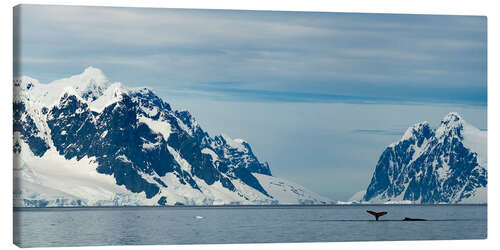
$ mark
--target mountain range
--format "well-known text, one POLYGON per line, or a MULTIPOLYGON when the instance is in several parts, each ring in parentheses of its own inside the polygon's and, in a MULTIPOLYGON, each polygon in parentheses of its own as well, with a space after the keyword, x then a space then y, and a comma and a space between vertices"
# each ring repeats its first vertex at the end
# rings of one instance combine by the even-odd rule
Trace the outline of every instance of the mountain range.
MULTIPOLYGON (((259 161, 248 142, 242 139, 233 139, 226 135, 210 136, 187 110, 175 110, 149 88, 128 88, 118 82, 110 82, 100 69, 89 67, 81 74, 43 84, 30 77, 14 78, 13 128, 14 178, 14 205, 18 207, 73 206, 176 205, 285 204, 332 204, 333 201, 287 180, 273 176, 268 163, 259 161)), ((459 203, 487 203, 487 133, 466 122, 458 113, 452 112, 444 117, 437 128, 432 128, 428 122, 420 122, 408 128, 401 139, 391 144, 382 152, 367 188, 354 195, 348 203, 416 203, 420 204, 459 203)))
POLYGON ((14 134, 13 150, 14 156, 14 206, 112 206, 135 205, 207 205, 240 204, 326 204, 332 201, 289 181, 273 176, 268 163, 258 161, 249 143, 241 139, 233 139, 226 135, 209 136, 187 110, 175 110, 149 88, 128 88, 117 82, 112 82, 97 68, 89 67, 81 74, 44 84, 30 77, 14 78, 13 130, 14 134))

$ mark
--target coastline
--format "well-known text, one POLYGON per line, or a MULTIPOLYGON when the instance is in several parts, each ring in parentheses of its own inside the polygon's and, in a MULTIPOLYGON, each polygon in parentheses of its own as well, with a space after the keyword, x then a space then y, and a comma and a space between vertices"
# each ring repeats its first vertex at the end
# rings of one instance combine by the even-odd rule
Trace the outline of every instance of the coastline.
POLYGON ((424 207, 437 206, 452 206, 450 207, 459 206, 487 206, 487 203, 479 203, 475 204, 471 203, 465 204, 325 204, 307 205, 293 204, 271 205, 193 205, 149 206, 66 206, 44 207, 13 207, 13 212, 24 211, 41 211, 46 210, 48 211, 58 209, 72 210, 89 209, 144 209, 185 209, 202 208, 215 209, 266 209, 301 208, 306 208, 351 207, 365 207, 376 206, 399 207, 411 207, 420 206, 424 207))

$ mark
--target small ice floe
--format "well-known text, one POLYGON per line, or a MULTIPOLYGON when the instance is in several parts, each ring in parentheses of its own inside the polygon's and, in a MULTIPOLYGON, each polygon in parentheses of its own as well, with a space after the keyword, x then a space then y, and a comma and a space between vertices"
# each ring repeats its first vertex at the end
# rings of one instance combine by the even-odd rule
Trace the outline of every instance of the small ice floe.
POLYGON ((193 217, 196 219, 202 219, 205 217, 201 216, 198 215, 193 217))

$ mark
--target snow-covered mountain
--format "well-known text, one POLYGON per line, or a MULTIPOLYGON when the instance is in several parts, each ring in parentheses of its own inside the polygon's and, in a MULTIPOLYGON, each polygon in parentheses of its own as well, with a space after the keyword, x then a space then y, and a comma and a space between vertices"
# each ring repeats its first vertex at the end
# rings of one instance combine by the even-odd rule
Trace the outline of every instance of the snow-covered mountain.
POLYGON ((28 77, 14 79, 14 206, 79 206, 120 205, 176 205, 261 204, 321 204, 332 202, 298 185, 273 176, 267 163, 261 163, 254 154, 249 144, 242 139, 232 139, 225 135, 210 137, 187 111, 173 110, 170 105, 157 96, 148 88, 126 88, 120 83, 111 83, 99 69, 89 67, 81 74, 44 84, 28 77))
POLYGON ((448 113, 441 122, 438 128, 432 129, 427 122, 418 123, 408 129, 400 140, 388 146, 380 157, 367 190, 356 194, 351 200, 373 203, 487 203, 487 132, 480 130, 469 124, 456 113, 448 113))

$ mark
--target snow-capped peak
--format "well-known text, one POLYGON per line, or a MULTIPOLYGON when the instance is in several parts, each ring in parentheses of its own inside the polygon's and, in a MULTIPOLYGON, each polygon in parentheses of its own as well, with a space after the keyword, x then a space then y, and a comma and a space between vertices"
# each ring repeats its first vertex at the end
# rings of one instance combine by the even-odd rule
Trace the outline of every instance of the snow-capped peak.
POLYGON ((487 132, 481 130, 465 121, 458 113, 452 112, 447 115, 442 121, 440 127, 436 131, 436 136, 445 136, 447 135, 456 136, 462 139, 462 143, 468 148, 477 154, 479 164, 484 168, 487 168, 487 132))
POLYGON ((100 86, 106 88, 110 83, 108 79, 105 75, 100 69, 90 66, 85 69, 81 74, 76 75, 51 82, 50 84, 62 84, 71 86, 75 88, 75 89, 79 89, 89 87, 95 87, 100 86))
POLYGON ((409 127, 401 138, 400 140, 390 144, 389 147, 394 147, 399 144, 408 140, 413 140, 417 142, 417 146, 419 147, 429 138, 433 136, 433 131, 430 125, 427 121, 423 121, 415 124, 414 125, 409 127))
POLYGON ((410 127, 400 141, 392 144, 383 152, 379 159, 370 183, 363 198, 364 201, 377 202, 402 202, 431 203, 456 203, 468 201, 474 198, 474 202, 484 203, 486 200, 482 190, 486 188, 487 182, 487 133, 469 124, 456 112, 451 112, 442 119, 440 124, 435 130, 431 129, 427 122, 422 122, 410 127), (476 198, 480 195, 481 199, 476 198))
POLYGON ((442 120, 441 123, 444 124, 442 123, 458 122, 464 119, 456 112, 451 112, 445 116, 442 120))
POLYGON ((85 68, 82 74, 80 75, 87 77, 96 79, 100 79, 103 81, 107 81, 107 79, 105 75, 102 70, 99 69, 92 66, 88 66, 90 67, 85 68))
POLYGON ((440 126, 437 128, 436 133, 436 137, 451 136, 457 136, 462 139, 463 139, 462 131, 464 127, 467 123, 465 121, 458 113, 454 112, 451 112, 445 116, 441 121, 440 126))
POLYGON ((411 138, 416 136, 414 135, 418 135, 424 133, 425 133, 426 130, 430 130, 430 126, 428 122, 427 121, 423 121, 423 122, 416 123, 416 124, 408 128, 401 139, 402 141, 411 138))
POLYGON ((19 101, 24 100, 32 102, 35 106, 44 107, 50 107, 55 105, 60 99, 60 97, 66 95, 64 94, 74 95, 86 102, 93 102, 103 95, 106 90, 113 84, 108 79, 100 69, 93 67, 87 67, 82 73, 69 77, 53 81, 47 84, 43 84, 32 78, 25 76, 14 79, 14 87, 17 88, 15 94, 15 101, 19 101))
POLYGON ((76 75, 66 78, 54 81, 48 84, 49 85, 54 87, 65 88, 71 87, 85 100, 93 101, 102 95, 103 91, 108 88, 111 83, 104 74, 101 70, 93 67, 88 67, 80 74, 76 75))

